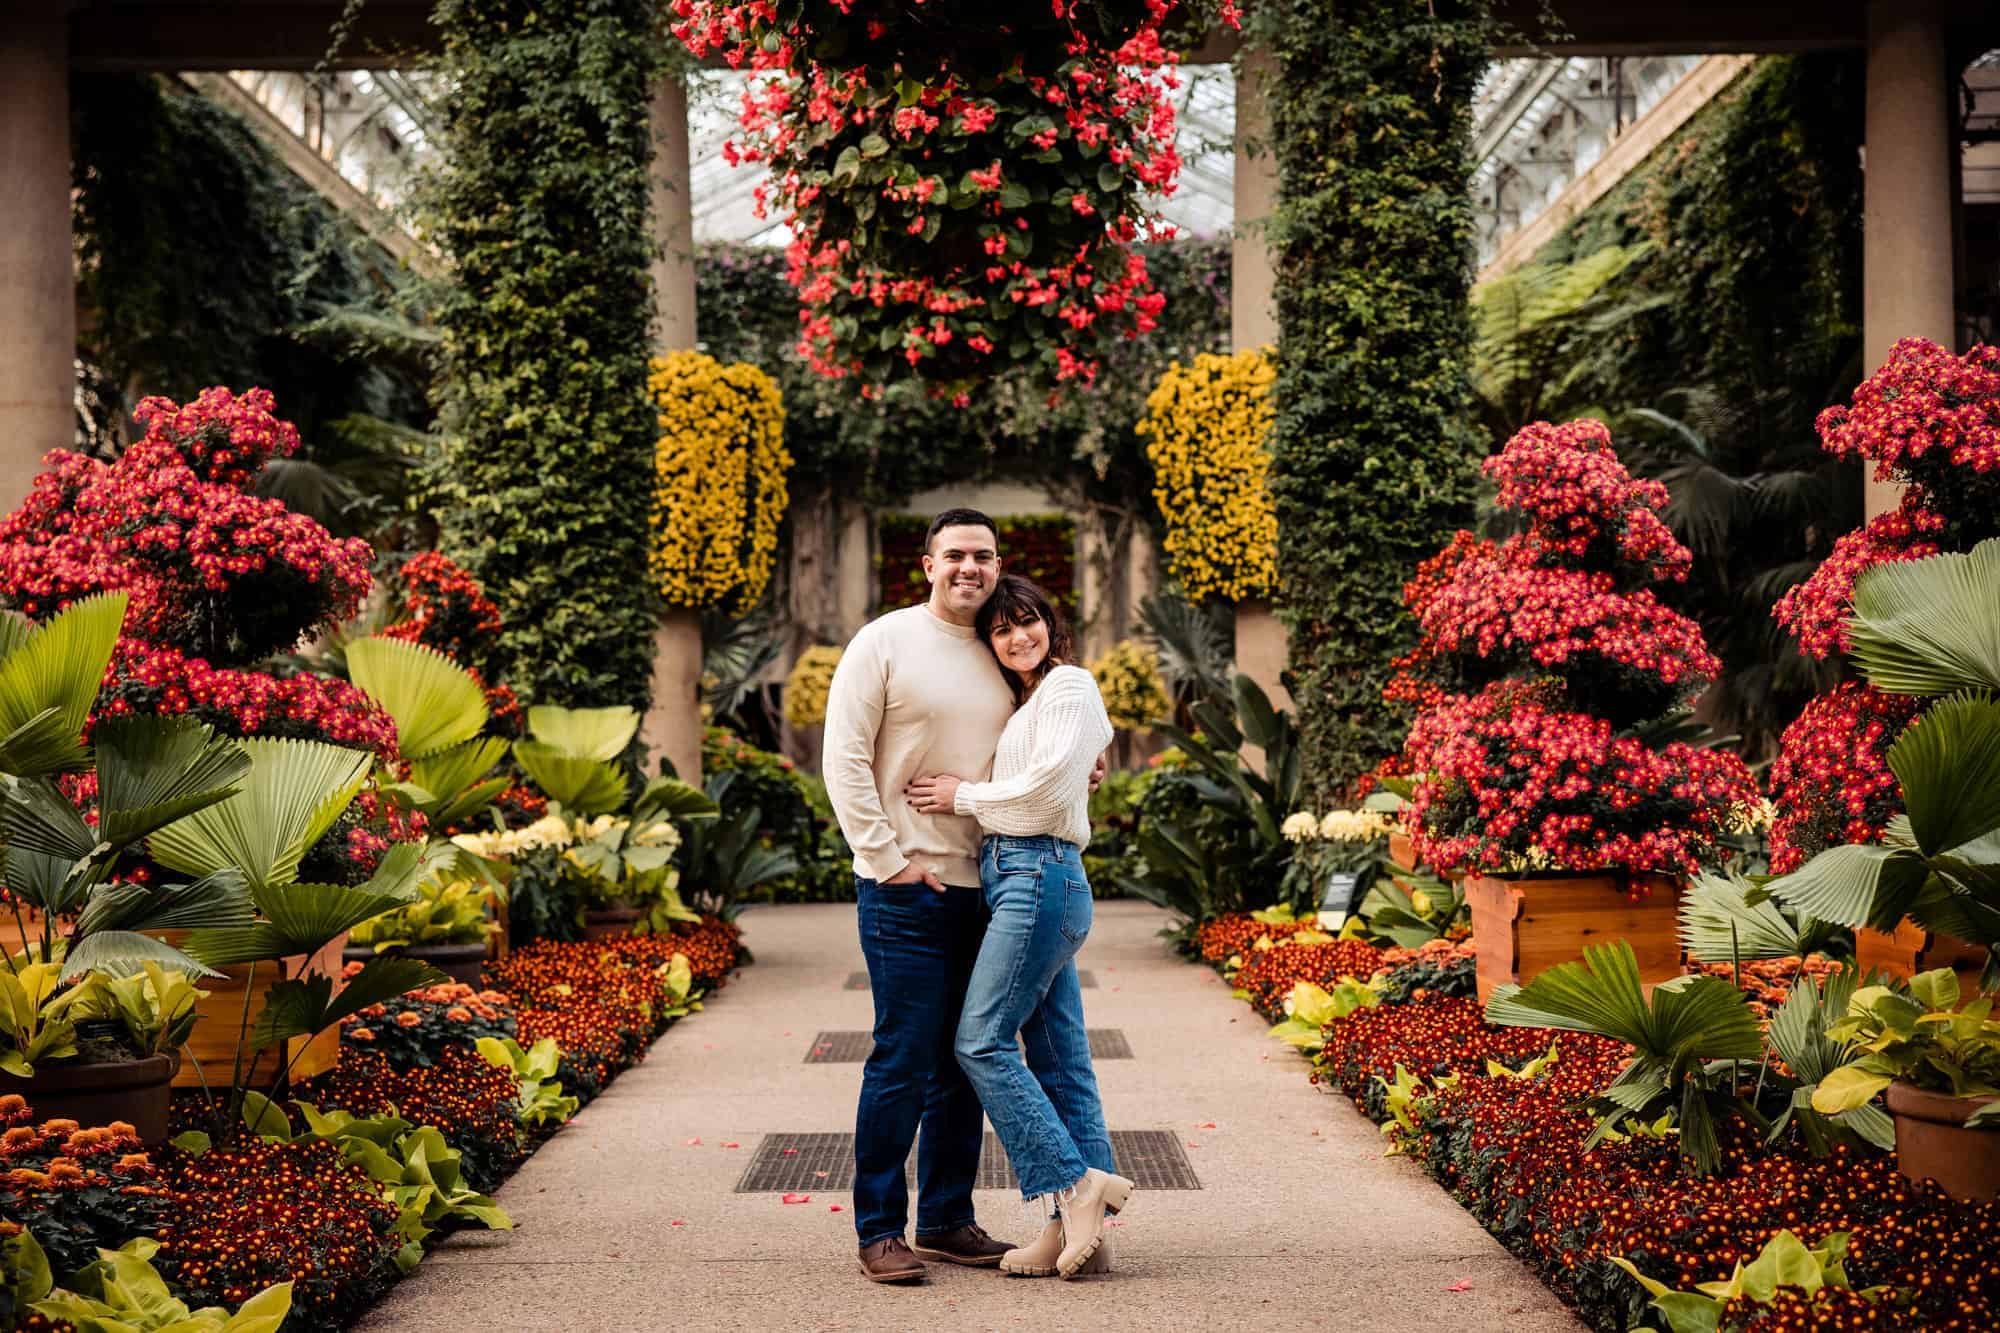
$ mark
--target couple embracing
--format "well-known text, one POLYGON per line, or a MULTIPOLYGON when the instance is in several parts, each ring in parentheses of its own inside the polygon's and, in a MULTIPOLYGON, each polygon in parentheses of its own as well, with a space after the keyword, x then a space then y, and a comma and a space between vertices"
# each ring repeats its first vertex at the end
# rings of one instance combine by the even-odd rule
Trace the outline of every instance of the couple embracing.
POLYGON ((1104 1217, 1125 1206, 1134 1184, 1116 1173, 1091 1060, 1074 957, 1091 928, 1092 896, 1080 856, 1090 837, 1088 797, 1113 734, 1095 680, 1075 662, 1070 634, 1046 595, 1029 580, 1001 575, 994 522, 974 509, 949 509, 930 524, 922 564, 932 587, 927 604, 882 615, 853 638, 834 675, 827 704, 823 769, 829 796, 854 853, 860 934, 875 1003, 874 1049, 865 1067, 857 1117, 854 1210, 862 1272, 879 1283, 922 1279, 928 1259, 1042 1277, 1108 1270, 1104 1217), (983 1140, 982 1109, 1003 1142, 1026 1199, 1046 1201, 1050 1216, 1039 1238, 1019 1248, 991 1238, 975 1221, 972 1196, 983 1140), (919 1200, 914 1251, 905 1240, 908 1203, 904 1164, 917 1140, 919 1200))

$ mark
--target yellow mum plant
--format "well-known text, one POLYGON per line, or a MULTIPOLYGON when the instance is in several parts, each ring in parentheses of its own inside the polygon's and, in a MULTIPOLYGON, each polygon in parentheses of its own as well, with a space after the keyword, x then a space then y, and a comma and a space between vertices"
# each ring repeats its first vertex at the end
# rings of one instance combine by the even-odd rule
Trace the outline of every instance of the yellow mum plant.
POLYGON ((835 646, 817 645, 804 650, 787 676, 784 698, 784 714, 787 721, 797 728, 824 723, 830 684, 843 650, 835 646))
POLYGON ((1276 373, 1267 350, 1245 350, 1232 355, 1200 354, 1189 367, 1175 361, 1147 398, 1147 415, 1137 424, 1155 473, 1154 497, 1166 521, 1165 547, 1170 570, 1191 600, 1251 600, 1268 594, 1275 585, 1277 518, 1267 487, 1269 457, 1267 440, 1273 417, 1270 390, 1276 373))
POLYGON ((722 607, 740 614, 758 601, 775 565, 779 527, 788 503, 787 475, 793 461, 783 443, 784 415, 780 391, 769 375, 747 362, 723 365, 706 354, 688 350, 653 359, 648 388, 657 408, 661 434, 656 446, 650 572, 667 605, 684 608, 722 607))
POLYGON ((1109 719, 1118 729, 1142 729, 1167 716, 1170 705, 1155 649, 1138 640, 1125 638, 1088 666, 1098 683, 1109 719))

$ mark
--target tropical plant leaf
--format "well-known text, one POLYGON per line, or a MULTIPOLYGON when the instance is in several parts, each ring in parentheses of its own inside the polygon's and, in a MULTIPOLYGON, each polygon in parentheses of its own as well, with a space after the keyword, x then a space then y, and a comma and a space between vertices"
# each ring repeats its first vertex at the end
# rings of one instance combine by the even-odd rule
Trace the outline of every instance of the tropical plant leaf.
POLYGON ((485 809, 512 784, 512 779, 506 775, 482 781, 466 788, 455 798, 438 809, 430 816, 435 827, 449 827, 463 824, 485 809))
POLYGON ((65 868, 92 855, 100 845, 99 837, 73 805, 47 777, 16 779, 0 805, 0 838, 4 838, 9 854, 17 850, 36 853, 62 862, 65 868))
POLYGON ((233 793, 250 769, 250 758, 241 746, 192 716, 134 716, 102 718, 93 735, 99 790, 99 831, 103 841, 120 847, 148 835, 179 818, 215 804, 233 793))
MULTIPOLYGON (((446 808, 462 805, 475 784, 486 787, 479 780, 505 757, 510 743, 501 737, 475 737, 411 761, 410 780, 431 794, 432 799, 421 806, 434 824, 449 824, 457 821, 442 814, 446 808)), ((507 785, 503 778, 499 790, 507 785)), ((474 809, 484 805, 483 799, 474 809)))
POLYGON ((257 738, 240 742, 253 764, 242 790, 222 801, 169 824, 151 836, 148 844, 153 858, 175 870, 203 876, 232 865, 240 870, 253 891, 295 879, 301 857, 347 807, 366 778, 372 761, 368 752, 303 740, 257 738))
POLYGON ((1679 904, 1679 930, 1681 941, 1691 957, 1702 962, 1728 963, 1734 959, 1757 960, 1808 954, 1825 941, 1826 929, 1810 919, 1797 925, 1767 896, 1753 896, 1754 885, 1740 877, 1707 873, 1695 876, 1679 904))
POLYGON ((4 874, 0 879, 16 897, 52 916, 59 916, 75 910, 88 891, 90 882, 79 862, 33 850, 17 842, 7 846, 4 855, 4 874))
POLYGON ((205 928, 192 930, 183 945, 183 952, 207 965, 216 968, 281 959, 295 951, 285 936, 267 923, 256 923, 248 926, 205 928))
POLYGON ((384 892, 368 886, 353 887, 337 885, 297 883, 250 887, 251 898, 271 926, 288 943, 287 953, 314 953, 357 924, 411 902, 413 895, 401 892, 384 892))
POLYGON ((430 647, 378 634, 346 645, 346 659, 351 681, 383 706, 397 725, 398 747, 406 757, 424 758, 475 738, 486 724, 490 715, 478 680, 450 658, 430 647))
POLYGON ((514 757, 535 783, 570 814, 592 815, 620 810, 625 804, 627 788, 625 777, 609 762, 575 755, 539 741, 517 741, 513 748, 514 757))
POLYGON ((1857 580, 1849 626, 1852 658, 1874 686, 1893 693, 1932 697, 1968 690, 2000 690, 2000 539, 1987 539, 1967 553, 1943 553, 1909 561, 1893 561, 1865 570, 1857 580))
MULTIPOLYGON (((1927 855, 1941 854, 2000 829, 2000 702, 1977 696, 1960 695, 1936 701, 1889 748, 1885 759, 1903 787, 1905 809, 1918 847, 1927 855)), ((2000 539, 1990 543, 2000 553, 2000 539)))
POLYGON ((1161 670, 1178 700, 1185 701, 1193 697, 1228 697, 1233 673, 1234 640, 1225 610, 1198 606, 1170 593, 1158 593, 1142 599, 1139 610, 1148 635, 1159 654, 1161 670))
POLYGON ((443 983, 450 978, 430 964, 400 956, 378 956, 368 960, 336 995, 333 978, 316 972, 274 985, 250 1035, 254 1049, 261 1049, 295 1037, 310 1037, 348 1015, 414 989, 443 983))
POLYGON ((81 767, 87 758, 81 737, 123 624, 130 595, 122 591, 99 594, 76 601, 38 628, 13 622, 0 644, 8 650, 0 663, 0 758, 0 771, 17 776, 37 776, 81 767))
POLYGON ((1739 990, 1716 977, 1682 976, 1654 987, 1650 1006, 1643 991, 1636 958, 1628 942, 1621 940, 1586 948, 1583 961, 1560 964, 1537 975, 1525 986, 1502 985, 1494 994, 1485 1011, 1489 1021, 1504 1025, 1560 1028, 1609 1036, 1633 1046, 1640 1056, 1684 1062, 1693 1059, 1761 1059, 1762 1041, 1757 1021, 1739 990))
POLYGON ((1844 926, 1893 928, 1923 887, 1930 873, 1921 854, 1911 849, 1851 843, 1822 851, 1798 870, 1771 882, 1766 888, 1776 899, 1810 916, 1844 926))
POLYGON ((533 739, 570 755, 602 761, 616 760, 623 753, 638 730, 640 719, 634 708, 620 706, 586 709, 572 709, 554 705, 535 705, 528 710, 528 728, 533 739))
POLYGON ((692 819, 719 815, 721 808, 716 797, 680 779, 661 777, 650 780, 633 803, 632 816, 635 824, 657 816, 679 819, 692 819))
POLYGON ((101 885, 94 891, 79 918, 78 930, 85 934, 105 930, 152 930, 247 926, 255 921, 254 909, 241 873, 233 868, 227 868, 193 882, 156 887, 126 882, 101 885))
POLYGON ((151 936, 124 930, 105 930, 85 935, 72 945, 63 963, 61 979, 67 981, 92 970, 122 978, 140 971, 147 962, 204 976, 219 975, 214 970, 183 952, 151 936))

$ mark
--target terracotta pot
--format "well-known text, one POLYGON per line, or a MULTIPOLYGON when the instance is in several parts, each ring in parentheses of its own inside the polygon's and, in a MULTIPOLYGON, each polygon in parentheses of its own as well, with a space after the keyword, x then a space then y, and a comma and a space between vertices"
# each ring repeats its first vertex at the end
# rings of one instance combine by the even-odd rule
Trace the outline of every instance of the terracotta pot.
POLYGON ((1962 1200, 1985 1201, 2000 1197, 2000 1130, 1966 1128, 1963 1122, 1981 1106, 1999 1099, 1992 1097, 1960 1097, 1924 1090, 1900 1081, 1889 1085, 1886 1103, 1895 1123, 1898 1164, 1902 1174, 1912 1180, 1934 1179, 1950 1194, 1962 1200))
POLYGON ((1417 862, 1412 841, 1408 835, 1400 830, 1392 830, 1389 835, 1388 848, 1391 861, 1403 870, 1412 871, 1416 870, 1417 862))
POLYGON ((589 940, 614 939, 629 935, 642 915, 638 908, 622 907, 586 910, 584 917, 584 939, 589 940))
MULTIPOLYGON (((488 945, 483 942, 416 946, 398 946, 384 952, 429 963, 447 974, 451 979, 476 988, 481 985, 480 970, 488 955, 488 945)), ((348 946, 343 951, 343 963, 366 962, 377 954, 373 946, 348 946)))
POLYGON ((1965 1002, 1977 998, 1987 950, 1951 935, 1930 931, 1905 917, 1891 933, 1863 927, 1855 931, 1856 964, 1863 973, 1879 971, 1904 980, 1924 971, 1950 967, 1956 973, 1965 1002))
POLYGON ((1464 883, 1471 914, 1479 1001, 1484 1006, 1499 985, 1509 982, 1525 983, 1551 966, 1580 959, 1585 946, 1623 938, 1634 948, 1642 982, 1647 988, 1682 974, 1677 924, 1680 881, 1656 874, 1635 877, 1650 891, 1636 904, 1625 893, 1634 877, 1612 874, 1500 879, 1474 873, 1464 883))
MULTIPOLYGON (((314 955, 292 955, 278 961, 222 968, 223 977, 195 978, 195 985, 210 994, 197 1005, 198 1020, 184 1049, 192 1058, 183 1060, 173 1082, 175 1087, 199 1087, 205 1077, 211 1087, 227 1084, 234 1067, 245 1002, 245 986, 249 987, 250 1020, 253 1026, 272 985, 308 970, 332 976, 336 994, 341 987, 342 954, 347 938, 345 931, 314 955)), ((337 1023, 309 1041, 296 1037, 286 1044, 283 1057, 292 1063, 291 1080, 295 1085, 337 1066, 340 1055, 339 1029, 337 1023)), ((266 1051, 257 1065, 256 1084, 263 1087, 275 1076, 276 1052, 266 1051)), ((188 932, 182 930, 146 931, 176 948, 184 945, 188 932)), ((252 1054, 245 1051, 243 1059, 247 1068, 252 1054)))
POLYGON ((68 1064, 45 1063, 38 1066, 32 1079, 0 1072, 0 1093, 18 1093, 28 1101, 37 1120, 68 1117, 84 1127, 104 1126, 116 1120, 133 1124, 140 1138, 150 1145, 164 1142, 168 1136, 168 1117, 172 1083, 179 1060, 174 1054, 159 1054, 128 1062, 68 1064))

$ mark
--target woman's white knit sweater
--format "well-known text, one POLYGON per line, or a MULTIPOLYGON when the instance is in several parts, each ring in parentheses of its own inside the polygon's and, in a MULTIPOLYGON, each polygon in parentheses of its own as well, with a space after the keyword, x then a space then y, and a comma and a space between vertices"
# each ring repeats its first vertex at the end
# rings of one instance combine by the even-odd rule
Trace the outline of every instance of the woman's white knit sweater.
POLYGON ((975 817, 986 832, 1020 836, 1050 835, 1082 847, 1091 841, 1088 781, 1095 762, 1114 736, 1095 678, 1083 668, 1064 665, 1050 671, 1008 721, 997 747, 990 782, 962 783, 956 791, 955 813, 975 817))

